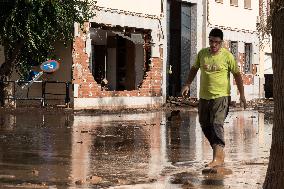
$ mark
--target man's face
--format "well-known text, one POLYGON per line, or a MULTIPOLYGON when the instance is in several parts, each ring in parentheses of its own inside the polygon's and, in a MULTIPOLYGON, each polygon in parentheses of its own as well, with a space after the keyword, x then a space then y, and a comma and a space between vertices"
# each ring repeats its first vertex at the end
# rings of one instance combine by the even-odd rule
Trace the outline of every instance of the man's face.
POLYGON ((211 53, 215 54, 216 53, 219 51, 222 46, 222 41, 220 37, 216 37, 210 36, 209 38, 209 42, 211 53))

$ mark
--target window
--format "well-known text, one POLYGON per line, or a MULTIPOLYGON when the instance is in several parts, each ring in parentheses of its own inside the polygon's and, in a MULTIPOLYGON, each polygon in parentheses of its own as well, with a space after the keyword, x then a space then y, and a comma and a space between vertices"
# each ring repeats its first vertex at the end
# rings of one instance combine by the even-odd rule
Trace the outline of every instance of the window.
POLYGON ((236 41, 231 41, 230 44, 230 50, 233 55, 235 58, 235 60, 238 60, 238 42, 236 41))
POLYGON ((244 0, 244 8, 249 9, 251 9, 251 0, 244 0))
POLYGON ((230 0, 230 5, 233 6, 238 6, 238 0, 230 0))
POLYGON ((245 56, 244 71, 246 73, 252 73, 252 44, 250 43, 245 43, 245 56))

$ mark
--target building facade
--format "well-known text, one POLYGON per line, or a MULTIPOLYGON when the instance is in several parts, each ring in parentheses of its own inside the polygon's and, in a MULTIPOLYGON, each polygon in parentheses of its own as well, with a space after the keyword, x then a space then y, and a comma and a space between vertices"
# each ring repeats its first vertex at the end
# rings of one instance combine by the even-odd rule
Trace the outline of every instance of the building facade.
MULTIPOLYGON (((56 44, 56 53, 60 60, 60 69, 52 74, 45 74, 41 79, 45 81, 59 81, 71 83, 70 88, 49 84, 47 88, 50 93, 69 93, 70 103, 74 109, 114 109, 137 108, 154 108, 162 106, 168 96, 180 96, 180 91, 186 80, 190 67, 194 64, 197 52, 203 48, 209 46, 208 36, 211 29, 218 27, 224 31, 224 46, 232 52, 236 59, 240 68, 244 82, 247 101, 264 96, 264 87, 265 75, 270 73, 271 69, 267 69, 271 64, 271 47, 260 48, 259 37, 257 26, 260 22, 262 8, 261 3, 268 0, 253 1, 249 0, 155 0, 122 0, 118 1, 114 0, 97 0, 95 8, 95 16, 82 26, 74 24, 75 37, 73 42, 64 47, 61 43, 56 44)), ((42 83, 34 83, 27 91, 31 97, 42 96, 42 83)), ((199 75, 194 81, 191 87, 190 97, 198 97, 199 85, 199 75)), ((237 88, 231 76, 232 90, 232 100, 238 101, 238 93, 237 88)), ((0 50, 0 64, 3 59, 3 51, 0 50)), ((16 76, 12 79, 17 80, 16 76)))
MULTIPOLYGON (((243 78, 245 93, 247 100, 255 99, 260 97, 260 82, 259 71, 260 67, 259 54, 259 40, 258 36, 257 23, 259 20, 259 2, 251 0, 209 0, 204 2, 204 7, 206 7, 205 15, 206 23, 206 35, 203 39, 205 44, 208 46, 209 42, 208 38, 210 30, 217 27, 223 30, 224 34, 224 47, 230 50, 237 60, 243 78)), ((231 76, 232 89, 231 87, 232 101, 239 101, 238 89, 231 76)))
MULTIPOLYGON (((204 31, 202 30, 203 16, 202 18, 203 12, 202 1, 193 0, 189 0, 175 1, 167 0, 167 10, 166 14, 167 26, 167 74, 167 96, 180 96, 181 87, 183 86, 187 79, 190 67, 194 64, 196 55, 198 51, 202 48, 202 34, 204 31)), ((195 80, 191 87, 191 96, 197 97, 197 84, 195 80)))
POLYGON ((74 87, 74 109, 106 109, 160 107, 165 101, 166 93, 164 79, 165 81, 165 58, 163 54, 166 33, 165 26, 164 13, 166 5, 161 1, 155 1, 147 0, 143 1, 135 0, 124 0, 118 1, 112 0, 106 1, 102 0, 98 0, 96 4, 96 16, 84 25, 83 32, 75 23, 75 37, 73 47, 73 56, 72 75, 74 87))
MULTIPOLYGON (((260 80, 260 85, 262 88, 261 92, 261 97, 269 98, 273 97, 273 79, 272 58, 272 39, 271 35, 270 35, 264 34, 266 35, 262 35, 263 37, 260 42, 260 74, 259 72, 260 80)), ((267 19, 270 13, 270 0, 259 0, 259 7, 260 5, 259 12, 259 23, 258 23, 260 27, 266 27, 267 19)))

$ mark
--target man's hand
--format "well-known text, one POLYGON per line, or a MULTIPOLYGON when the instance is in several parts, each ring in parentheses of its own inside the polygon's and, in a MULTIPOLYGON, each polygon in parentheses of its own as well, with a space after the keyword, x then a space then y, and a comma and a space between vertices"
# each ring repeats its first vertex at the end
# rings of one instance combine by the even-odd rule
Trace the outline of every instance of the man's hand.
POLYGON ((246 109, 247 107, 247 105, 246 101, 245 96, 241 95, 243 96, 240 96, 240 104, 242 108, 242 104, 243 106, 243 108, 246 109))
POLYGON ((181 93, 182 97, 186 97, 188 95, 190 88, 190 86, 188 85, 186 85, 182 88, 181 93))

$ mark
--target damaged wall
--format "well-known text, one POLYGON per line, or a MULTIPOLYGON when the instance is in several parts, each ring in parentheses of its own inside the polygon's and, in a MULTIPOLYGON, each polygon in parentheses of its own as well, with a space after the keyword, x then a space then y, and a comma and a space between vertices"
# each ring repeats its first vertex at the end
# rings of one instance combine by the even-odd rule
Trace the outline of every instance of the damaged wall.
MULTIPOLYGON (((103 87, 101 83, 97 83, 90 69, 90 56, 86 51, 91 47, 86 46, 90 37, 90 23, 84 24, 85 32, 77 30, 78 32, 73 45, 73 72, 74 94, 74 109, 91 109, 102 108, 106 109, 135 108, 157 107, 161 106, 163 102, 162 95, 162 58, 162 49, 153 36, 153 43, 156 47, 151 46, 152 53, 149 70, 144 73, 143 80, 138 89, 135 90, 111 91, 103 87)), ((118 23, 114 22, 119 20, 114 19, 112 25, 118 25, 118 23)), ((110 13, 112 18, 117 18, 110 13)), ((136 76, 141 77, 141 73, 136 76)), ((148 25, 148 29, 152 29, 148 25)), ((155 35, 155 32, 150 33, 155 35)), ((138 70, 138 67, 134 68, 138 70)))
MULTIPOLYGON (((259 97, 260 93, 260 83, 259 85, 260 80, 258 72, 259 68, 259 45, 258 36, 256 32, 248 32, 229 30, 221 27, 224 33, 224 44, 235 56, 239 66, 240 71, 242 75, 244 85, 245 93, 247 100, 251 100, 259 97), (251 44, 251 53, 249 61, 250 63, 250 69, 246 71, 246 62, 249 62, 246 58, 245 47, 246 44, 251 44), (230 45, 232 42, 237 44, 237 50, 233 51, 230 45)), ((231 93, 233 101, 239 101, 239 94, 234 80, 231 74, 231 93)))
POLYGON ((78 25, 75 24, 75 38, 73 46, 73 72, 74 94, 74 109, 110 109, 133 108, 144 108, 159 107, 165 102, 163 84, 163 74, 164 64, 162 51, 164 42, 163 10, 164 4, 160 1, 123 0, 118 2, 113 0, 107 1, 99 0, 96 4, 96 16, 84 24, 84 31, 80 31, 78 25), (93 29, 107 31, 107 34, 116 34, 112 37, 107 38, 107 42, 100 44, 99 40, 91 34, 93 29), (119 86, 119 76, 118 71, 121 61, 126 61, 126 73, 125 89, 119 86), (140 45, 134 43, 135 34, 137 34, 137 30, 144 35, 150 34, 150 39, 148 40, 143 36, 144 43, 140 45), (126 56, 122 57, 119 54, 119 50, 123 50, 118 43, 122 41, 128 41, 126 45, 126 56), (99 73, 94 66, 98 65, 98 60, 104 73, 99 73), (99 57, 94 48, 101 48, 101 53, 106 54, 99 57), (103 56, 106 58, 104 65, 103 56))
MULTIPOLYGON (((76 97, 81 98, 104 97, 110 97, 123 96, 127 97, 132 96, 161 96, 161 75, 162 77, 161 68, 161 60, 157 57, 153 57, 151 60, 151 66, 150 71, 147 72, 146 76, 143 80, 141 87, 137 90, 127 91, 108 91, 104 89, 101 85, 96 82, 89 68, 89 57, 87 53, 85 53, 85 43, 84 39, 85 39, 84 35, 81 31, 80 36, 76 37, 73 47, 74 60, 73 69, 73 82, 77 88, 74 93, 76 97)), ((85 25, 88 26, 88 24, 85 25)))

